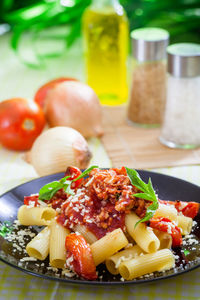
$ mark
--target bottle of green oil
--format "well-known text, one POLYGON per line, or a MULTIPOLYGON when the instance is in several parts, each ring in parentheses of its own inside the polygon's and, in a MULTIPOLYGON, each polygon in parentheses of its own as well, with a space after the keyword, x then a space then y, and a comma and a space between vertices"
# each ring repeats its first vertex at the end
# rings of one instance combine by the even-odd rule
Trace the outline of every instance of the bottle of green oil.
POLYGON ((127 80, 127 65, 128 43, 129 30, 128 25, 128 20, 124 10, 117 0, 93 0, 93 1, 90 7, 85 10, 83 17, 83 34, 85 54, 87 83, 93 88, 99 97, 102 104, 109 105, 119 105, 126 102, 128 93, 127 80))

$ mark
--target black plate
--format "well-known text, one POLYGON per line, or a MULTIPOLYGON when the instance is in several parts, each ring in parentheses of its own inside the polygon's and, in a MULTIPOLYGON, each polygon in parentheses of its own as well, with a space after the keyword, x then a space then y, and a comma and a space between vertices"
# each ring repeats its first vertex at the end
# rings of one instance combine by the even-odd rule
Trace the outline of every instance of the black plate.
MULTIPOLYGON (((2 237, 0 235, 0 260, 15 268, 33 275, 48 279, 74 284, 107 285, 132 284, 144 283, 167 278, 190 271, 200 266, 200 248, 199 244, 200 238, 200 214, 195 219, 197 224, 192 233, 194 238, 198 241, 198 245, 195 245, 195 251, 193 246, 185 246, 181 249, 177 248, 175 254, 177 257, 176 264, 176 268, 162 273, 156 272, 152 275, 148 277, 144 277, 129 281, 124 282, 120 280, 120 276, 113 276, 107 272, 103 264, 98 267, 98 271, 101 278, 99 281, 89 281, 78 278, 68 278, 58 273, 57 275, 52 271, 48 269, 48 259, 44 262, 30 262, 22 263, 19 267, 19 261, 22 256, 19 251, 13 248, 12 244, 2 237), (191 252, 186 256, 184 255, 183 250, 188 250, 191 252)), ((154 187, 160 199, 170 200, 174 200, 178 199, 184 201, 191 201, 200 202, 200 187, 185 181, 177 178, 148 171, 138 171, 142 179, 147 182, 149 177, 151 177, 154 187)), ((16 219, 18 208, 22 205, 24 196, 29 195, 33 193, 37 193, 42 186, 51 181, 60 179, 64 173, 60 173, 39 178, 16 187, 4 194, 0 198, 0 222, 8 221, 12 222, 16 219)))

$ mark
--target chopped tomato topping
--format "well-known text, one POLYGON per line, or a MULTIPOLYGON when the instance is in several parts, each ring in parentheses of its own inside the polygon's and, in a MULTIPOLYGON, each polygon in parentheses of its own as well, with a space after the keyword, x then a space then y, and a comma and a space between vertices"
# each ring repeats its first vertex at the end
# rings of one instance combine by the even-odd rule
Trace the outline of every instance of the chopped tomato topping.
POLYGON ((162 217, 158 217, 156 218, 152 218, 150 221, 150 227, 161 231, 166 232, 172 236, 172 246, 175 247, 181 246, 182 242, 182 239, 181 232, 180 228, 175 225, 170 219, 162 217))
POLYGON ((67 259, 71 258, 71 261, 70 266, 72 266, 73 271, 74 271, 80 276, 84 278, 89 280, 93 280, 97 279, 96 270, 95 264, 89 244, 88 244, 83 236, 73 233, 67 236, 65 241, 65 245, 67 253, 67 259))
POLYGON ((199 203, 193 202, 189 202, 182 210, 182 214, 185 216, 193 218, 198 214, 199 208, 199 203))
POLYGON ((56 199, 52 201, 51 204, 51 205, 53 209, 60 208, 63 202, 63 199, 56 199))
POLYGON ((39 197, 38 195, 33 195, 31 196, 25 196, 24 199, 24 205, 28 205, 27 206, 31 204, 31 202, 34 202, 34 207, 39 206, 39 201, 38 203, 39 197))
POLYGON ((117 175, 123 175, 127 176, 127 172, 125 167, 123 165, 120 169, 118 168, 112 168, 114 169, 111 169, 115 171, 117 175))
POLYGON ((173 205, 176 208, 178 212, 182 212, 182 213, 184 216, 194 218, 198 213, 200 204, 196 202, 189 202, 181 201, 177 200, 173 202, 174 201, 160 200, 159 201, 160 203, 168 205, 167 204, 173 205))
POLYGON ((66 220, 66 218, 65 214, 61 213, 63 214, 59 214, 57 217, 57 222, 61 224, 61 225, 65 225, 64 224, 66 220))
MULTIPOLYGON (((76 167, 69 166, 66 171, 64 177, 66 176, 70 176, 69 180, 71 180, 75 179, 81 175, 82 173, 80 169, 76 167)), ((81 183, 83 179, 82 177, 81 179, 80 179, 76 181, 71 184, 71 188, 77 188, 81 183)))

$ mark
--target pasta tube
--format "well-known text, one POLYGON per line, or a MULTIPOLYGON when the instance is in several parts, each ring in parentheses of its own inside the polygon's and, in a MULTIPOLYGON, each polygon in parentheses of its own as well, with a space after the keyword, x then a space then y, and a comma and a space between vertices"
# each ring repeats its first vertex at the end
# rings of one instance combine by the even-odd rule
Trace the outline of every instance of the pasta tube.
POLYGON ((119 270, 120 274, 124 279, 129 280, 139 277, 143 275, 157 271, 164 271, 170 269, 175 266, 175 261, 173 253, 168 249, 163 249, 156 252, 143 255, 122 263, 121 265, 120 263, 119 270))
POLYGON ((158 238, 160 242, 160 245, 159 250, 162 249, 166 249, 166 248, 170 249, 172 245, 172 236, 169 234, 165 232, 164 232, 154 229, 154 232, 155 234, 158 238))
POLYGON ((36 225, 40 226, 45 225, 49 225, 52 219, 56 216, 56 212, 53 208, 49 207, 32 207, 30 208, 25 205, 24 205, 20 207, 18 211, 18 219, 21 225, 36 225))
POLYGON ((26 249, 27 252, 29 256, 36 258, 40 260, 45 260, 49 253, 49 245, 50 229, 47 227, 46 227, 39 233, 27 244, 26 249))
POLYGON ((182 235, 186 235, 190 234, 190 233, 192 229, 193 224, 193 220, 192 218, 181 215, 182 216, 178 216, 178 227, 180 227, 182 231, 181 233, 182 235))
POLYGON ((69 230, 64 227, 60 224, 54 219, 51 223, 50 226, 50 265, 53 267, 59 268, 63 268, 66 261, 65 239, 70 232, 69 230))
POLYGON ((177 221, 177 211, 175 207, 171 205, 167 205, 159 203, 159 206, 154 215, 154 217, 165 217, 171 220, 172 221, 178 222, 177 221))
POLYGON ((115 230, 106 234, 105 236, 98 240, 90 246, 94 260, 96 266, 103 262, 104 261, 118 251, 124 247, 128 244, 128 241, 122 230, 119 228, 120 229, 115 229, 115 230))
POLYGON ((154 252, 158 250, 160 246, 160 242, 159 240, 154 233, 152 229, 153 228, 148 227, 143 223, 139 223, 135 228, 135 224, 141 219, 134 213, 131 213, 126 215, 125 220, 126 227, 128 232, 144 252, 150 253, 154 252))
POLYGON ((76 233, 76 231, 82 235, 89 244, 91 244, 95 242, 96 240, 97 242, 97 239, 95 235, 87 229, 84 225, 78 224, 74 226, 74 230, 76 233))
POLYGON ((126 260, 129 260, 138 256, 142 253, 143 253, 142 249, 137 245, 134 245, 134 246, 127 249, 121 251, 110 257, 106 260, 106 266, 109 272, 114 275, 119 273, 119 271, 118 269, 121 263, 126 260))

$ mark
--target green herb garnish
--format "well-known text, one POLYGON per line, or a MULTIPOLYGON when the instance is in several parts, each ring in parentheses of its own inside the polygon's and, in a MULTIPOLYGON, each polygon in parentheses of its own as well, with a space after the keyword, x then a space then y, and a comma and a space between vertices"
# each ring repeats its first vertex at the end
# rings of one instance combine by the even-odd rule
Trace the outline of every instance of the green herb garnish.
POLYGON ((185 256, 186 256, 191 253, 190 252, 189 250, 185 250, 183 251, 185 256))
POLYGON ((7 221, 6 221, 1 224, 0 225, 0 234, 3 238, 4 237, 12 232, 13 228, 11 225, 11 222, 7 221))
POLYGON ((42 187, 39 192, 39 200, 49 200, 54 196, 57 191, 63 188, 66 193, 72 195, 74 194, 74 192, 71 188, 71 183, 80 179, 88 175, 92 169, 97 168, 99 167, 97 166, 91 166, 91 167, 85 170, 81 175, 76 178, 72 180, 67 180, 71 177, 70 176, 66 176, 58 181, 54 181, 47 184, 42 187))
POLYGON ((135 193, 134 196, 136 197, 150 201, 152 201, 152 204, 147 208, 145 216, 135 224, 135 228, 139 223, 144 222, 145 222, 152 218, 159 205, 158 200, 152 185, 152 183, 150 177, 147 185, 140 177, 136 170, 132 169, 130 169, 126 167, 127 174, 132 184, 140 190, 143 192, 139 193, 135 193))
POLYGON ((71 181, 76 181, 88 175, 90 172, 91 171, 95 168, 98 168, 98 166, 92 166, 90 167, 83 172, 82 173, 82 174, 75 179, 71 181))
POLYGON ((68 185, 71 184, 71 181, 67 181, 67 177, 68 178, 71 176, 67 176, 58 181, 54 181, 47 184, 42 187, 39 192, 39 200, 49 200, 53 197, 56 192, 62 188, 67 189, 68 185))

